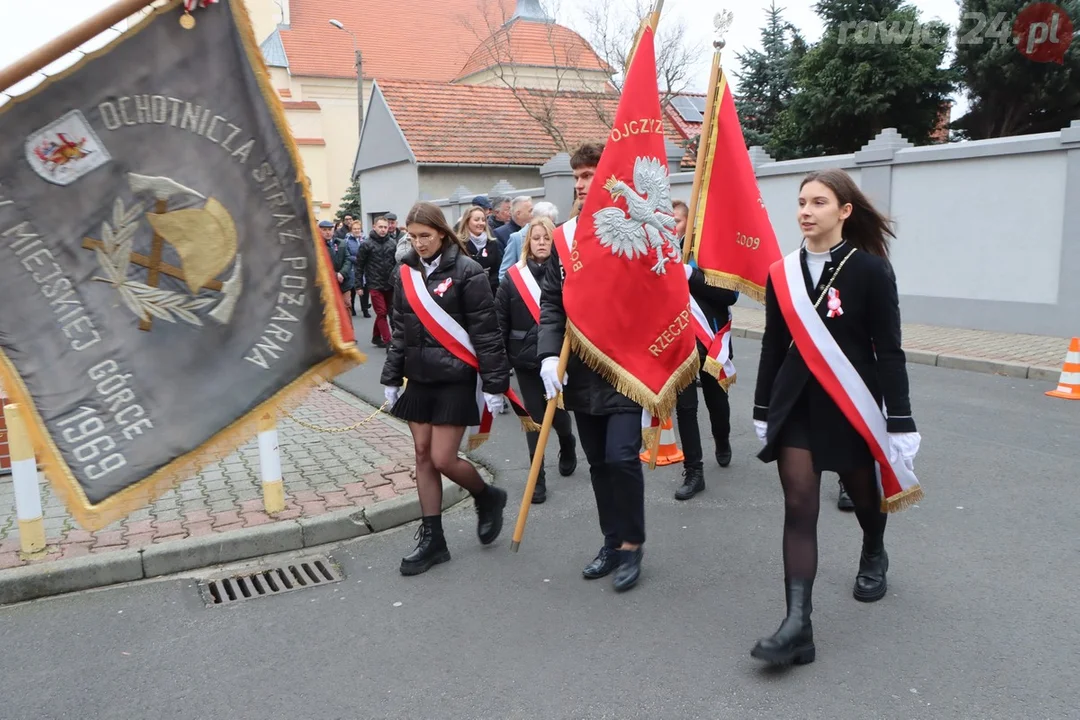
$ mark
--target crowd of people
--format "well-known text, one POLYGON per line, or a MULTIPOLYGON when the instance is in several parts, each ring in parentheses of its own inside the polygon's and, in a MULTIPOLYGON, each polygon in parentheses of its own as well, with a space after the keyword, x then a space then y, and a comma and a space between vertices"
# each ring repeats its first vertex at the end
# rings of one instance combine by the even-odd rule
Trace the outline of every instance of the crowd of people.
MULTIPOLYGON (((414 440, 417 487, 423 514, 415 548, 401 561, 401 573, 414 576, 451 559, 441 522, 442 475, 466 489, 475 500, 480 543, 491 544, 500 534, 508 493, 486 483, 459 450, 465 434, 506 409, 514 375, 528 416, 541 419, 548 400, 562 396, 553 427, 558 440, 560 476, 575 473, 579 443, 588 464, 603 543, 581 574, 591 581, 611 575, 615 591, 630 590, 641 578, 645 539, 644 475, 640 458, 642 409, 574 355, 562 376, 557 369, 567 321, 562 302, 563 268, 555 237, 561 214, 553 203, 479 196, 452 228, 439 207, 420 201, 409 212, 403 233, 392 216, 377 219, 369 238, 359 239, 353 229, 338 238, 331 222, 321 225, 344 294, 369 297, 376 314, 372 342, 388 350, 381 378, 390 412, 408 424, 414 440)), ((872 451, 799 353, 771 277, 766 289, 766 319, 753 413, 762 462, 776 461, 785 500, 783 548, 787 613, 778 630, 755 645, 751 654, 772 664, 807 663, 816 657, 810 618, 812 588, 817 569, 817 525, 821 472, 836 472, 841 478, 841 507, 853 507, 864 535, 853 592, 855 600, 872 603, 886 594, 885 514, 872 451)), ((802 271, 801 283, 842 352, 887 414, 889 454, 912 463, 920 440, 911 416, 895 279, 888 261, 890 225, 843 170, 831 170, 806 176, 799 190, 798 218, 804 241, 794 260, 802 271), (843 297, 844 312, 821 300, 843 297)), ((704 369, 696 382, 679 394, 675 414, 686 460, 676 498, 687 501, 705 489, 703 451, 698 422, 698 390, 705 398, 718 466, 730 466, 730 407, 726 386, 704 369)), ((685 267, 690 293, 715 332, 728 323, 739 294, 708 285, 700 268, 685 267)), ((571 156, 576 192, 569 214, 576 217, 590 189, 604 146, 586 143, 571 156)), ((685 236, 689 208, 678 200, 674 204, 678 242, 685 236)), ((549 492, 542 472, 531 501, 543 504, 549 492)), ((525 434, 530 460, 537 450, 537 432, 525 434)), ((697 345, 704 362, 707 347, 697 345)))

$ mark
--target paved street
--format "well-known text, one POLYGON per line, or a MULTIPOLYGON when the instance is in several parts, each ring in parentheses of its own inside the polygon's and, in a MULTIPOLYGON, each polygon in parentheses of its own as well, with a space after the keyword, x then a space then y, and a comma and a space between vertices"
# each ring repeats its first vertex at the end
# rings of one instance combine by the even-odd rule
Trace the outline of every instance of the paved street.
MULTIPOLYGON (((490 549, 478 546, 470 503, 450 511, 445 520, 453 560, 420 577, 400 577, 398 559, 411 548, 414 525, 326 548, 346 574, 343 583, 217 608, 204 608, 193 577, 172 578, 0 608, 0 641, 6 660, 0 682, 4 718, 818 718, 1058 719, 1080 717, 1075 588, 1080 587, 1080 537, 1070 500, 1080 465, 1080 405, 1042 396, 1049 383, 912 365, 913 405, 925 441, 916 466, 928 494, 923 504, 889 520, 890 593, 880 604, 860 605, 850 597, 860 537, 854 517, 835 510, 836 478, 823 481, 820 572, 814 596, 818 662, 785 672, 764 671, 748 655, 755 639, 774 630, 783 612, 781 549, 782 502, 774 467, 759 463, 749 415, 758 343, 737 338, 738 383, 733 390, 734 463, 724 471, 707 459, 708 492, 685 504, 672 500, 679 469, 661 469, 647 475, 648 542, 642 583, 627 595, 615 596, 608 580, 585 582, 579 574, 600 543, 585 465, 572 478, 551 477, 549 503, 533 509, 520 553, 508 549, 527 464, 524 441, 512 416, 499 416, 493 439, 477 453, 512 493, 505 534, 490 549)), ((381 351, 371 352, 371 363, 342 378, 343 385, 377 399, 381 351)))

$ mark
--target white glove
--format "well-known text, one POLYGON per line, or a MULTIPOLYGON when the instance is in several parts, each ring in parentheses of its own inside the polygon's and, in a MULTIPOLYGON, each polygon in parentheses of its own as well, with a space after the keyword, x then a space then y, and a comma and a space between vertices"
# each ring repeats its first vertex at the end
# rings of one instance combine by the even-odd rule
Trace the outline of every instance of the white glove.
POLYGON ((490 394, 485 392, 483 394, 486 406, 489 412, 493 415, 499 414, 506 405, 506 400, 503 394, 490 394))
POLYGON ((916 432, 911 433, 889 433, 889 444, 890 462, 896 462, 899 458, 909 470, 913 470, 913 461, 920 448, 921 442, 921 435, 916 432))
POLYGON ((397 401, 401 392, 401 388, 393 386, 384 386, 384 396, 387 403, 392 407, 397 401))
POLYGON ((693 267, 688 264, 684 264, 686 278, 688 282, 693 272, 693 267))
POLYGON ((754 425, 756 434, 762 445, 767 445, 767 428, 768 430, 767 422, 755 420, 754 425))
POLYGON ((540 376, 543 382, 545 390, 545 398, 549 400, 555 397, 563 390, 563 386, 568 380, 568 376, 565 372, 560 382, 558 375, 558 357, 546 357, 542 362, 540 372, 540 376))

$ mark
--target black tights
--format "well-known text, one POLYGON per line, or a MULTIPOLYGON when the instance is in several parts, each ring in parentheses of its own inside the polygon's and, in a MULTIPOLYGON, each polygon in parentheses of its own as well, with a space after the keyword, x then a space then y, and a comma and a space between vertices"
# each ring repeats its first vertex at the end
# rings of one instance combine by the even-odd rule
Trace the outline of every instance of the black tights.
MULTIPOLYGON (((785 575, 786 579, 814 579, 817 571, 817 525, 820 501, 820 473, 814 472, 811 451, 797 448, 783 447, 779 449, 778 467, 785 500, 785 518, 783 544, 785 575)), ((855 506, 855 513, 866 538, 880 538, 884 533, 887 515, 880 510, 880 495, 877 485, 874 465, 870 465, 850 472, 841 473, 840 478, 855 506)))

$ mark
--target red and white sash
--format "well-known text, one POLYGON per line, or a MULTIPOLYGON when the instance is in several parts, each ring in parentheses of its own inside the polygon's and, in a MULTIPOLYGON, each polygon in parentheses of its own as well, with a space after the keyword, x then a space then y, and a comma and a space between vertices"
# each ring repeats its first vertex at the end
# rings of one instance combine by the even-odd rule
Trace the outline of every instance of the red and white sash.
POLYGON ((899 458, 894 462, 890 461, 890 448, 886 420, 881 408, 858 373, 832 336, 807 293, 802 271, 799 251, 795 251, 770 267, 770 275, 778 302, 797 349, 812 373, 851 424, 867 443, 876 462, 879 487, 882 492, 882 509, 888 513, 904 509, 922 498, 922 491, 914 472, 899 458))
POLYGON ((697 338, 707 350, 702 369, 709 374, 716 377, 722 387, 726 390, 735 382, 736 371, 730 356, 731 328, 732 323, 730 310, 727 324, 718 332, 714 332, 705 314, 696 299, 691 295, 690 300, 690 306, 692 322, 697 338))
POLYGON ((539 324, 540 320, 540 287, 532 273, 524 262, 520 262, 511 266, 507 273, 535 321, 539 324))
POLYGON ((556 229, 554 236, 554 240, 561 263, 565 266, 570 262, 570 257, 572 252, 577 222, 577 216, 571 218, 556 229))
MULTIPOLYGON (((481 419, 480 425, 468 428, 465 435, 468 450, 475 449, 488 439, 494 418, 486 406, 479 371, 479 361, 473 345, 466 330, 437 303, 427 287, 422 272, 403 263, 401 267, 402 284, 407 301, 427 331, 447 350, 460 360, 477 371, 476 400, 481 419)), ((511 387, 505 395, 524 426, 529 415, 511 387)))

